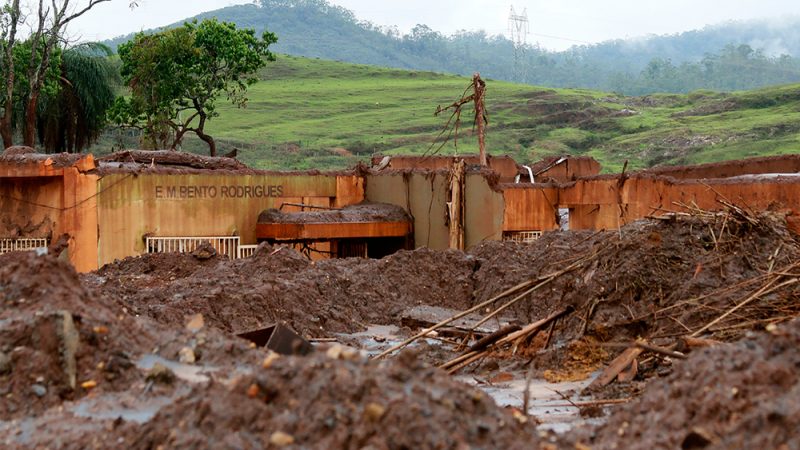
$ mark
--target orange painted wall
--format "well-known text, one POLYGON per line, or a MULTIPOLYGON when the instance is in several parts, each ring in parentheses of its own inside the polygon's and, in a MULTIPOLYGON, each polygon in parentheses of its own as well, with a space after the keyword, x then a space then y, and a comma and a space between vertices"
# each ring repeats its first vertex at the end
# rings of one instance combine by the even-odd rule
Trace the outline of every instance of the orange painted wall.
POLYGON ((54 238, 63 233, 70 233, 69 252, 70 260, 78 272, 84 272, 98 269, 98 211, 97 207, 98 175, 80 173, 76 167, 66 168, 63 179, 63 203, 64 207, 54 238))
POLYGON ((601 166, 597 161, 590 157, 570 157, 565 161, 541 173, 536 177, 542 180, 549 179, 561 182, 565 182, 573 180, 577 178, 594 176, 599 174, 601 170, 601 166))
POLYGON ((503 231, 541 231, 558 229, 556 218, 559 192, 556 188, 532 184, 515 186, 508 185, 503 191, 505 205, 503 227, 503 231))
POLYGON ((0 237, 47 238, 54 240, 66 233, 70 235, 68 255, 71 262, 80 271, 88 271, 97 268, 97 212, 95 200, 97 189, 97 176, 84 173, 78 169, 92 169, 93 159, 86 157, 73 166, 64 168, 55 168, 49 160, 24 164, 0 164, 0 205, 2 209, 0 213, 0 237))
POLYGON ((513 187, 505 186, 504 195, 506 202, 505 218, 503 227, 504 231, 549 230, 556 229, 553 210, 557 207, 571 208, 570 229, 614 229, 631 222, 652 215, 658 215, 671 211, 687 211, 679 204, 695 204, 702 209, 717 210, 723 207, 716 199, 721 196, 736 204, 759 210, 770 208, 790 209, 800 214, 800 179, 795 178, 748 180, 730 180, 720 179, 700 181, 691 180, 679 181, 663 177, 641 176, 633 175, 620 184, 617 177, 600 177, 559 185, 513 187))

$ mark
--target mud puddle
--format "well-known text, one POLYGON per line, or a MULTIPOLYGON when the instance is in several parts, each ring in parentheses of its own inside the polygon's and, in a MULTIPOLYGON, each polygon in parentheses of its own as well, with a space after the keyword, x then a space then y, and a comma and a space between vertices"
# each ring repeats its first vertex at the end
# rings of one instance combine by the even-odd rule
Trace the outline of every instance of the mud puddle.
MULTIPOLYGON (((588 386, 597 374, 593 375, 584 381, 551 383, 543 379, 532 379, 530 385, 528 415, 535 417, 540 422, 539 429, 561 433, 565 433, 574 427, 587 424, 592 425, 602 423, 603 419, 583 419, 580 412, 580 402, 591 401, 592 397, 581 397, 578 393, 588 386)), ((524 402, 524 395, 526 384, 525 373, 521 371, 500 372, 490 380, 484 380, 470 374, 456 375, 454 379, 465 384, 478 388, 492 397, 497 405, 504 407, 512 407, 522 411, 524 402)), ((407 339, 401 328, 391 325, 371 325, 366 331, 349 334, 338 334, 337 338, 341 343, 352 346, 361 350, 371 357, 376 355, 407 339)), ((418 340, 409 347, 427 345, 434 352, 438 351, 449 352, 452 347, 435 338, 418 340)))
MULTIPOLYGON (((584 419, 580 413, 580 402, 593 400, 589 397, 583 397, 577 394, 591 383, 593 377, 584 381, 551 383, 543 379, 531 379, 529 391, 529 398, 528 415, 534 417, 540 422, 539 429, 552 431, 558 433, 565 433, 577 426, 588 424, 592 425, 602 423, 604 419, 584 419)), ((513 407, 519 410, 523 410, 526 382, 524 373, 511 374, 503 373, 497 376, 507 375, 508 381, 490 383, 467 374, 456 376, 456 380, 478 388, 490 395, 500 407, 513 407)))
MULTIPOLYGON (((392 325, 370 325, 368 329, 362 332, 352 333, 340 333, 336 334, 338 341, 342 343, 356 348, 363 351, 370 357, 377 355, 390 348, 404 341, 407 337, 401 331, 399 327, 392 325)), ((437 346, 442 343, 434 339, 421 339, 410 346, 411 349, 423 342, 429 345, 437 346)))

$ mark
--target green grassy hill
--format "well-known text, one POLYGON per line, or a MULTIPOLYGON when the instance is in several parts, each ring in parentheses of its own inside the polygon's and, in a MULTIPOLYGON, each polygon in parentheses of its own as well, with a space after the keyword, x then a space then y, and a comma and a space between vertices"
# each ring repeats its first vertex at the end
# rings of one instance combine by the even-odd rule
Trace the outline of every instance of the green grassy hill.
MULTIPOLYGON (((544 89, 531 86, 488 80, 487 105, 490 120, 487 142, 490 154, 509 154, 521 162, 537 160, 547 155, 566 154, 592 155, 602 163, 606 171, 618 171, 627 159, 632 169, 661 164, 698 163, 800 151, 800 84, 727 94, 706 91, 680 95, 656 95, 644 97, 626 97, 589 90, 544 89)), ((438 105, 447 105, 458 99, 469 83, 467 78, 424 72, 407 71, 295 57, 283 56, 263 70, 261 82, 251 87, 249 107, 240 110, 220 102, 220 116, 209 123, 209 132, 219 140, 221 153, 236 146, 241 160, 255 167, 280 169, 337 168, 351 166, 373 154, 420 154, 429 150, 447 117, 433 117, 438 105)), ((476 139, 471 136, 471 109, 464 112, 458 153, 476 152, 476 139)), ((187 140, 186 149, 203 153, 199 140, 187 140)), ((439 154, 453 154, 457 150, 449 143, 439 154)))

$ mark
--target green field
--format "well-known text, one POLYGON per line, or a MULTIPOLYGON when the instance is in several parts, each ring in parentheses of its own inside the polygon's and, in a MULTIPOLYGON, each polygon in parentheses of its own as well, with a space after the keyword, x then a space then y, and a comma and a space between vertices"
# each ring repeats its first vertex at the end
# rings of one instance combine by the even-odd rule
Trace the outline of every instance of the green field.
MULTIPOLYGON (((490 121, 486 143, 491 154, 509 154, 520 162, 538 160, 545 156, 565 154, 589 155, 599 160, 607 172, 619 170, 627 159, 632 169, 655 165, 697 163, 800 151, 800 84, 725 94, 706 91, 680 95, 656 95, 645 97, 625 97, 614 94, 584 90, 551 89, 487 80, 487 106, 490 121)), ((470 82, 467 78, 425 72, 405 71, 280 55, 278 61, 270 64, 261 72, 261 81, 250 89, 247 109, 233 108, 220 99, 220 115, 208 124, 208 131, 219 140, 221 154, 235 147, 239 149, 239 159, 253 167, 275 169, 341 168, 351 166, 375 153, 390 154, 421 154, 430 150, 447 117, 434 117, 437 106, 455 102, 470 82)), ((472 108, 465 110, 457 149, 450 143, 439 150, 439 154, 469 153, 477 151, 476 139, 471 136, 472 108)), ((200 141, 189 139, 184 148, 199 153, 204 151, 200 141)))

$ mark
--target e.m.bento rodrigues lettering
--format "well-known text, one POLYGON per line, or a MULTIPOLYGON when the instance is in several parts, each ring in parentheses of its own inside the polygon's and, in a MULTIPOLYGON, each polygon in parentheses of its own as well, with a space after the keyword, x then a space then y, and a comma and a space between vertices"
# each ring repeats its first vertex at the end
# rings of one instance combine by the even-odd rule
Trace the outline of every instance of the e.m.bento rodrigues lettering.
POLYGON ((284 192, 284 186, 280 185, 225 185, 221 186, 203 185, 187 185, 165 186, 160 185, 155 187, 155 199, 203 199, 226 198, 232 199, 261 198, 282 197, 284 192))

